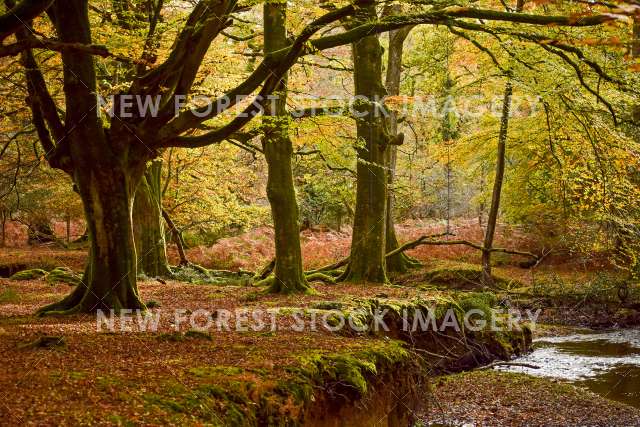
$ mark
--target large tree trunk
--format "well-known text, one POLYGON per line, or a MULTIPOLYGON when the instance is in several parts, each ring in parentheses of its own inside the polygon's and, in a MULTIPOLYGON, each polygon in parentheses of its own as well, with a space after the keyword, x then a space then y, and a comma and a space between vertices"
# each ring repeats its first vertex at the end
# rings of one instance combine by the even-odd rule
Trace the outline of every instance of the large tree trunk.
POLYGON ((150 277, 170 276, 171 273, 167 259, 165 233, 163 224, 161 198, 161 178, 162 160, 155 160, 148 167, 136 190, 133 208, 133 217, 134 235, 136 248, 138 273, 143 273, 150 277))
MULTIPOLYGON (((354 68, 355 95, 363 99, 354 106, 359 116, 356 121, 359 145, 358 149, 356 202, 350 259, 349 264, 341 279, 356 282, 367 282, 383 283, 387 282, 386 269, 386 238, 387 186, 386 153, 389 136, 385 129, 385 119, 380 111, 376 111, 375 102, 381 100, 385 93, 381 80, 382 72, 382 48, 376 35, 363 38, 352 45, 354 68)), ((374 6, 367 6, 362 8, 354 23, 377 19, 374 6)))
POLYGON ((61 301, 41 309, 41 313, 60 312, 68 313, 77 312, 93 312, 99 309, 105 310, 114 309, 141 309, 145 307, 139 299, 136 281, 136 255, 132 227, 133 177, 115 163, 106 168, 78 168, 75 177, 84 206, 90 243, 89 260, 82 281, 68 297, 61 301))
MULTIPOLYGON (((404 43, 412 28, 413 27, 406 27, 401 29, 389 32, 389 39, 388 58, 386 80, 386 88, 388 96, 398 96, 400 93, 400 84, 402 69, 403 49, 404 43)), ((390 253, 399 247, 399 243, 396 235, 393 217, 394 209, 394 200, 393 185, 397 159, 397 146, 391 146, 388 150, 388 183, 389 191, 387 204, 386 223, 386 253, 390 253)), ((417 265, 417 261, 412 259, 403 252, 401 252, 386 259, 388 272, 404 273, 411 267, 417 265)), ((396 111, 390 111, 389 122, 389 133, 393 136, 398 135, 398 119, 396 111)), ((400 6, 390 7, 386 12, 390 14, 394 14, 399 12, 400 6)))
MULTIPOLYGON (((138 139, 133 144, 131 132, 113 123, 108 134, 104 129, 97 109, 95 68, 90 54, 74 50, 66 50, 62 52, 64 68, 64 78, 66 109, 66 137, 58 148, 71 164, 75 183, 83 203, 90 242, 90 256, 82 282, 63 300, 41 309, 40 314, 59 313, 93 312, 99 309, 145 309, 144 304, 139 299, 136 281, 136 259, 132 223, 132 207, 134 190, 141 178, 148 158, 143 156, 148 152, 138 139)), ((80 0, 53 3, 53 14, 57 31, 62 42, 91 44, 89 26, 87 2, 80 0)))
MULTIPOLYGON (((307 292, 309 287, 304 275, 301 252, 299 214, 293 179, 291 160, 293 149, 288 133, 288 119, 286 109, 286 78, 281 80, 280 86, 276 92, 278 99, 268 105, 265 112, 263 146, 268 168, 267 195, 270 202, 275 232, 275 263, 274 276, 270 291, 280 293, 307 292)), ((265 54, 279 50, 287 46, 285 21, 286 17, 286 2, 266 2, 264 6, 265 54)))

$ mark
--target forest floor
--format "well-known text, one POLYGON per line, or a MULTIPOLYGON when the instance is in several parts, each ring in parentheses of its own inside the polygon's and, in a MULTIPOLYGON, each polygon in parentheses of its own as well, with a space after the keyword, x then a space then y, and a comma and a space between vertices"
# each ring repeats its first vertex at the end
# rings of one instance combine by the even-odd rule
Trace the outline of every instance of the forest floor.
MULTIPOLYGON (((371 371, 384 376, 406 363, 404 355, 383 336, 332 333, 323 328, 293 331, 291 314, 302 309, 306 315, 362 301, 458 298, 460 293, 481 290, 475 281, 477 270, 473 265, 476 254, 465 249, 420 248, 411 253, 425 263, 425 267, 395 278, 395 286, 314 283, 315 295, 269 296, 245 284, 219 285, 150 280, 140 281, 140 294, 160 320, 156 331, 129 330, 99 331, 95 314, 37 318, 34 311, 65 296, 71 289, 67 284, 49 284, 43 279, 18 281, 0 277, 0 425, 69 425, 88 424, 117 425, 217 425, 251 423, 252 417, 297 417, 313 389, 342 394, 365 390, 371 371), (229 329, 218 325, 216 314, 241 308, 258 311, 267 328, 256 330, 233 327, 239 316, 235 313, 228 321, 229 329), (205 334, 194 329, 185 321, 177 327, 176 310, 186 317, 195 316, 199 324, 207 320, 193 315, 199 310, 214 313, 214 329, 205 334), (347 388, 337 390, 317 380, 328 373, 335 383, 347 383, 347 388), (266 313, 274 311, 290 316, 268 317, 266 313)), ((613 402, 573 386, 539 378, 489 371, 472 372, 432 378, 432 393, 427 386, 421 389, 425 407, 420 416, 425 422, 456 426, 469 421, 478 426, 640 425, 640 410, 613 402)), ((494 271, 502 287, 496 294, 512 307, 543 308, 541 318, 545 323, 534 330, 534 336, 568 334, 578 326, 638 325, 638 307, 613 301, 616 289, 594 280, 596 272, 570 263, 549 263, 532 272, 501 261, 494 271), (605 325, 592 321, 605 318, 605 325)), ((212 268, 257 268, 272 256, 268 251, 244 256, 241 249, 264 239, 260 236, 219 243, 227 251, 217 248, 189 250, 194 261, 212 268), (218 252, 226 254, 226 264, 215 257, 218 252)), ((81 272, 86 256, 85 252, 42 248, 13 248, 0 251, 0 267, 11 265, 23 268, 64 266, 81 272)), ((349 235, 310 233, 304 239, 311 268, 341 258, 349 235), (319 247, 333 246, 334 252, 319 247)), ((380 414, 373 410, 367 425, 386 425, 385 417, 399 402, 394 402, 380 414)))
MULTIPOLYGON (((357 355, 387 344, 375 337, 334 335, 323 330, 294 332, 279 324, 275 331, 214 331, 210 334, 195 333, 186 325, 176 334, 173 315, 160 317, 158 332, 96 332, 96 316, 83 315, 37 318, 32 315, 39 307, 62 298, 71 289, 66 285, 51 285, 41 280, 19 282, 0 279, 0 394, 0 424, 15 425, 151 425, 155 424, 196 425, 201 424, 224 425, 234 424, 233 415, 211 393, 229 393, 223 398, 237 401, 242 413, 242 394, 277 389, 291 379, 293 368, 304 364, 308 357, 319 355, 330 357, 339 353, 357 355), (59 337, 59 341, 43 347, 29 345, 42 336, 59 337), (240 382, 253 384, 252 388, 236 395, 230 393, 240 382)), ((467 422, 489 426, 640 425, 640 410, 613 402, 573 386, 527 376, 489 371, 477 371, 438 378, 433 383, 433 394, 424 388, 425 412, 419 416, 426 422, 454 426, 467 422)), ((143 301, 155 301, 159 306, 154 312, 169 313, 178 308, 194 311, 199 309, 270 308, 320 307, 328 301, 336 302, 352 298, 408 298, 426 292, 416 288, 362 285, 315 285, 318 294, 303 296, 258 296, 253 288, 148 281, 139 284, 143 301)), ((295 406, 280 402, 276 411, 296 411, 295 406)), ((551 327, 553 333, 571 331, 566 326, 551 327)), ((381 416, 379 425, 386 425, 381 416)), ((547 334, 549 327, 540 330, 547 334)))

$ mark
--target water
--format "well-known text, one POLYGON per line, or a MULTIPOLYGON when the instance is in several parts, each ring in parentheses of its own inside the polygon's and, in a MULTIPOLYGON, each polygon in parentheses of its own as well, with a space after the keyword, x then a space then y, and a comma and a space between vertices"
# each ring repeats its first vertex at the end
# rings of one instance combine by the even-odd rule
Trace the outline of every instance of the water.
POLYGON ((559 337, 548 337, 535 340, 535 347, 533 352, 515 361, 532 364, 541 368, 535 369, 511 366, 498 369, 566 380, 574 384, 585 387, 602 396, 640 408, 640 329, 628 329, 609 332, 581 334, 559 337))

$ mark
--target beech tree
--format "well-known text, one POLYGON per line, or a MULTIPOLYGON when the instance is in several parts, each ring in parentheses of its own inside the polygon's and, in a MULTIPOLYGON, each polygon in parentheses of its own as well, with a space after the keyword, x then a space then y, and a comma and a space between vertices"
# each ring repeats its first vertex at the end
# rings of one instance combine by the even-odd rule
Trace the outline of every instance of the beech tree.
MULTIPOLYGON (((402 67, 404 44, 413 26, 408 26, 397 30, 389 31, 388 36, 388 45, 386 79, 385 84, 387 95, 391 97, 400 95, 400 85, 402 73, 402 67)), ((395 196, 393 187, 397 161, 397 145, 390 145, 388 152, 388 182, 389 190, 386 217, 386 254, 390 253, 400 246, 396 235, 394 223, 394 202, 395 196)), ((419 263, 403 252, 400 252, 392 256, 386 257, 387 268, 389 272, 405 272, 411 267, 416 267, 419 263)), ((396 112, 391 110, 389 114, 389 133, 392 138, 397 138, 398 132, 399 118, 396 112)), ((385 8, 384 14, 388 16, 401 14, 401 6, 397 5, 385 8)))
MULTIPOLYGON (((496 167, 491 203, 488 215, 482 254, 482 279, 484 283, 488 285, 493 284, 493 278, 491 272, 491 254, 500 206, 500 202, 505 171, 506 151, 508 132, 509 119, 513 92, 513 87, 511 79, 511 70, 507 71, 508 76, 505 84, 502 110, 498 140, 496 167)), ((517 0, 516 12, 522 11, 524 4, 524 0, 517 0)))
MULTIPOLYGON (((285 73, 274 92, 278 97, 265 107, 263 148, 268 167, 267 195, 271 206, 275 235, 275 261, 273 277, 268 279, 271 291, 279 293, 305 292, 309 287, 303 271, 300 237, 299 209, 297 203, 291 163, 293 152, 293 146, 288 134, 288 125, 289 117, 286 110, 287 77, 285 73)), ((288 44, 286 30, 286 2, 264 2, 264 54, 269 55, 286 48, 288 44)))
MULTIPOLYGON (((41 309, 41 314, 89 312, 99 309, 144 309, 136 283, 136 254, 132 221, 133 196, 150 162, 168 147, 199 147, 222 142, 240 130, 265 108, 267 96, 282 88, 281 80, 302 55, 355 42, 354 54, 368 58, 357 72, 366 77, 380 66, 380 49, 372 35, 412 25, 463 22, 467 19, 489 21, 506 21, 537 25, 591 26, 615 19, 612 15, 558 16, 505 12, 471 7, 433 5, 413 14, 376 19, 373 0, 356 0, 314 19, 284 48, 269 53, 246 80, 206 105, 182 110, 176 114, 176 99, 184 99, 190 94, 202 62, 211 44, 234 19, 234 14, 248 8, 234 0, 210 0, 198 2, 192 9, 166 57, 154 64, 153 41, 158 35, 152 25, 148 31, 144 52, 140 58, 126 58, 92 42, 88 0, 56 0, 45 10, 57 34, 55 39, 39 36, 26 24, 16 30, 16 41, 0 47, 0 56, 22 54, 34 124, 50 165, 71 175, 83 203, 90 241, 89 259, 82 282, 63 300, 41 309), (160 98, 158 113, 150 115, 134 104, 132 114, 115 116, 103 121, 99 114, 94 54, 136 64, 133 82, 115 98, 114 111, 119 112, 133 97, 160 98), (60 52, 63 68, 64 105, 56 105, 31 50, 41 48, 60 52), (318 32, 339 21, 358 15, 347 30, 314 37, 318 32), (223 114, 245 97, 255 93, 254 100, 226 122, 223 114), (202 127, 203 123, 218 118, 213 126, 202 127)), ((381 132, 381 126, 365 126, 360 122, 358 131, 372 150, 360 157, 370 163, 359 162, 358 168, 364 168, 358 197, 359 211, 354 232, 354 248, 347 278, 353 280, 385 281, 386 175, 384 165, 385 138, 374 135, 381 132)), ((366 82, 360 80, 356 91, 368 97, 382 93, 380 81, 366 82)), ((360 106, 365 110, 373 107, 366 101, 360 106)))

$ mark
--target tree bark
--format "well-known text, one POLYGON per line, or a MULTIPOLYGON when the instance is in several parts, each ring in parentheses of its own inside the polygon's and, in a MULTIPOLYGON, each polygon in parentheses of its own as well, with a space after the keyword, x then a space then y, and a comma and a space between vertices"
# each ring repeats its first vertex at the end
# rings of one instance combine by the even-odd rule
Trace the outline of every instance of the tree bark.
POLYGON ((163 225, 161 195, 161 180, 162 160, 156 160, 149 165, 136 190, 133 208, 133 224, 137 258, 137 268, 139 273, 143 273, 150 277, 166 277, 171 275, 166 252, 165 230, 163 225))
MULTIPOLYGON (((68 131, 61 154, 68 157, 73 166, 73 178, 83 203, 90 242, 89 259, 82 281, 73 292, 61 301, 42 308, 39 314, 89 312, 98 310, 145 309, 139 297, 136 280, 136 253, 134 243, 132 223, 132 207, 134 191, 144 172, 146 160, 142 144, 133 142, 131 133, 117 126, 112 126, 108 133, 104 129, 98 113, 96 95, 96 77, 92 56, 86 53, 71 50, 63 52, 66 113, 65 127, 68 131), (124 147, 128 147, 124 156, 124 147)), ((87 5, 84 0, 70 0, 54 3, 53 14, 57 32, 62 42, 91 43, 87 5)))
MULTIPOLYGON (((398 96, 400 93, 400 82, 401 78, 404 43, 412 28, 413 27, 406 27, 401 29, 390 31, 389 36, 388 58, 386 80, 386 88, 388 96, 398 96)), ((389 166, 388 175, 388 194, 386 220, 386 253, 390 253, 399 247, 399 243, 396 235, 393 216, 394 210, 394 200, 393 185, 396 167, 397 157, 397 146, 391 146, 388 150, 388 157, 387 161, 389 166)), ((387 268, 388 272, 402 273, 407 271, 410 267, 416 265, 416 261, 407 256, 403 251, 397 254, 386 258, 387 268)), ((389 111, 389 133, 393 136, 398 135, 398 119, 396 111, 389 111)), ((386 13, 395 14, 399 12, 399 6, 395 7, 391 6, 386 13)))
MULTIPOLYGON (((387 282, 385 253, 386 253, 387 173, 387 144, 390 139, 385 129, 385 119, 381 112, 376 110, 375 102, 381 102, 385 92, 382 82, 382 49, 377 35, 365 37, 352 44, 354 71, 355 95, 362 100, 355 102, 358 144, 357 153, 356 204, 350 258, 350 262, 341 279, 346 281, 383 283, 387 282)), ((361 7, 354 21, 355 25, 377 19, 374 5, 361 7)))
MULTIPOLYGON (((137 180, 114 162, 110 168, 78 168, 75 177, 84 206, 90 243, 89 260, 82 281, 69 296, 59 302, 43 308, 39 311, 44 314, 54 312, 68 313, 79 312, 94 312, 98 310, 143 309, 144 305, 139 298, 136 281, 136 255, 134 243, 132 223, 133 183, 137 180)), ((103 150, 87 150, 81 158, 96 162, 95 153, 103 150)), ((106 163, 103 159, 102 166, 106 163)))
MULTIPOLYGON (((508 128, 511 104, 513 89, 511 81, 511 76, 509 75, 505 84, 503 103, 498 141, 496 167, 491 203, 487 219, 487 223, 482 253, 482 280, 485 285, 489 285, 493 284, 493 278, 491 272, 491 256, 498 215, 499 213, 501 194, 504 177, 505 166, 506 146, 508 134, 508 128)), ((516 7, 516 12, 521 12, 524 5, 524 0, 517 0, 516 7)))
MULTIPOLYGON (((275 232, 275 264, 273 280, 269 292, 282 293, 308 292, 309 286, 304 275, 300 239, 299 211, 296 198, 291 162, 293 148, 288 133, 288 115, 286 111, 286 75, 274 94, 278 96, 265 108, 263 147, 268 167, 267 195, 270 203, 275 232)), ((286 2, 264 2, 264 23, 265 55, 287 47, 286 28, 286 2)))
POLYGON ((180 260, 179 266, 185 266, 189 265, 189 262, 185 252, 185 244, 181 233, 178 229, 175 224, 166 210, 162 209, 162 215, 169 228, 172 233, 174 242, 177 247, 180 260))
POLYGON ((508 132, 508 126, 512 93, 512 85, 509 79, 505 85, 502 114, 501 118, 497 152, 496 169, 492 197, 490 209, 488 215, 485 235, 482 254, 482 275, 483 283, 489 285, 493 283, 493 279, 491 273, 491 250, 493 243, 498 215, 500 206, 501 192, 504 178, 506 147, 508 132))
POLYGON ((3 210, 0 215, 1 219, 1 232, 0 247, 5 247, 6 245, 6 224, 8 216, 4 210, 3 210))

